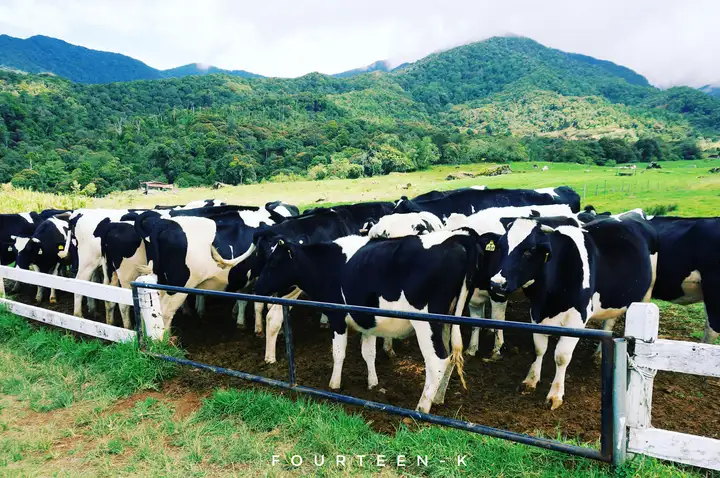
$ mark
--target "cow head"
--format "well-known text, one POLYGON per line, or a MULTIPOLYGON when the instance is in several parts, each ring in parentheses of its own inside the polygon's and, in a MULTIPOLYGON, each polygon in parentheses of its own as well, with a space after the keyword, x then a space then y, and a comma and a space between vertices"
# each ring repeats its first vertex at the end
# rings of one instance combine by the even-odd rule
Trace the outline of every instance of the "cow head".
POLYGON ((255 284, 255 292, 260 295, 271 295, 291 288, 296 285, 300 276, 299 267, 296 260, 301 253, 301 246, 285 239, 276 237, 269 249, 265 260, 265 264, 255 284))
POLYGON ((394 205, 393 213, 400 213, 421 212, 422 210, 415 202, 408 199, 407 196, 402 196, 399 200, 395 202, 395 207, 394 205))
POLYGON ((70 232, 68 223, 53 218, 42 223, 37 229, 31 238, 16 238, 15 242, 18 252, 16 264, 19 268, 28 269, 32 266, 36 266, 40 272, 50 272, 61 262, 66 260, 68 255, 70 232))
POLYGON ((552 250, 549 235, 555 230, 526 217, 516 219, 503 219, 501 220, 507 232, 497 240, 495 250, 498 260, 498 271, 490 278, 491 292, 501 298, 523 286, 527 286, 533 283, 540 273, 546 262, 551 258, 552 250))

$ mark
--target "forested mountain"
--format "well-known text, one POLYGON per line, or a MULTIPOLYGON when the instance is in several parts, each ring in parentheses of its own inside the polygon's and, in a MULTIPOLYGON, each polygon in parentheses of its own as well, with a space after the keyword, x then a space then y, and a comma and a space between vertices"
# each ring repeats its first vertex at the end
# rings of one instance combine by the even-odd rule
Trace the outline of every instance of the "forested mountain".
POLYGON ((701 91, 715 97, 720 97, 720 84, 708 84, 698 89, 701 91))
POLYGON ((355 69, 349 70, 344 72, 333 74, 332 76, 340 78, 345 78, 355 76, 359 74, 365 73, 369 73, 377 71, 383 72, 387 72, 392 70, 388 61, 384 60, 380 60, 382 61, 377 61, 367 66, 355 69))
POLYGON ((24 40, 0 34, 0 67, 18 70, 31 73, 49 73, 82 83, 104 83, 181 77, 191 75, 203 75, 213 73, 220 73, 249 78, 255 78, 261 76, 242 70, 225 70, 211 66, 203 69, 196 64, 190 64, 167 70, 157 70, 136 59, 120 54, 100 51, 74 45, 58 39, 39 35, 24 40))
POLYGON ((435 54, 390 72, 377 71, 341 78, 313 73, 296 79, 244 78, 224 74, 106 84, 79 84, 55 76, 0 72, 0 181, 50 191, 83 191, 87 194, 104 194, 114 189, 135 188, 143 180, 169 181, 183 187, 220 182, 236 184, 307 176, 314 179, 368 176, 421 169, 436 163, 458 164, 487 161, 556 161, 609 164, 658 159, 696 159, 701 153, 696 142, 701 136, 715 138, 720 134, 720 100, 688 87, 663 91, 649 86, 642 76, 612 63, 550 49, 526 38, 495 38, 435 54))

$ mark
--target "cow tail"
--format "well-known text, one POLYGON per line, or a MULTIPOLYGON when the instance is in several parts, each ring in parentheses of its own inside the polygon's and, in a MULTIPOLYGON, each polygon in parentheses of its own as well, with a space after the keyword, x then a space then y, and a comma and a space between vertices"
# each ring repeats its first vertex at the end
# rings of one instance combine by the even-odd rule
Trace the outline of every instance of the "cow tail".
MULTIPOLYGON (((457 368, 457 372, 463 387, 467 391, 467 386, 464 375, 463 343, 459 325, 455 324, 451 326, 451 345, 452 349, 451 356, 451 364, 457 368)), ((454 316, 461 316, 468 297, 468 288, 467 283, 464 282, 462 286, 461 291, 456 304, 454 316)))
POLYGON ((255 250, 255 244, 253 243, 245 253, 238 257, 234 259, 229 260, 222 257, 219 252, 213 244, 211 247, 211 254, 213 259, 217 264, 221 268, 230 268, 234 267, 248 258, 255 250))

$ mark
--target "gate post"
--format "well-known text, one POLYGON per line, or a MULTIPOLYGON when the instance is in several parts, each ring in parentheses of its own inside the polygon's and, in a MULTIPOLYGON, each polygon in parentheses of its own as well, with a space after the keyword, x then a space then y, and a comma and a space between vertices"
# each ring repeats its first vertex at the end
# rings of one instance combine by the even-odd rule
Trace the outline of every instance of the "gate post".
MULTIPOLYGON (((637 366, 634 362, 635 350, 628 357, 628 371, 629 379, 626 398, 627 402, 627 428, 647 428, 651 426, 651 412, 654 376, 654 371, 644 367, 637 366)), ((653 303, 633 303, 629 308, 626 315, 625 334, 627 339, 632 339, 636 342, 652 343, 657 339, 659 327, 659 308, 653 303)))
MULTIPOLYGON (((158 340, 162 339, 165 331, 163 319, 161 313, 159 295, 157 290, 138 287, 138 293, 140 309, 140 315, 144 329, 144 335, 152 340, 158 340)), ((158 279, 153 275, 145 275, 137 278, 136 282, 156 284, 158 279)))

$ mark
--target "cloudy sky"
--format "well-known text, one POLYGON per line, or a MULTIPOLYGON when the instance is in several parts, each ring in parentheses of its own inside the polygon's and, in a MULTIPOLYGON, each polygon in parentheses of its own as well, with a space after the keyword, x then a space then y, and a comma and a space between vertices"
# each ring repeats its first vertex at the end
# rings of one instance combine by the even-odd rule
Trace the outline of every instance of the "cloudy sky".
POLYGON ((313 71, 335 73, 387 58, 396 64, 417 59, 434 51, 493 36, 511 33, 527 36, 552 47, 602 58, 633 68, 657 85, 688 84, 695 86, 720 81, 720 0, 432 0, 258 0, 0 0, 0 33, 24 38, 39 33, 91 48, 122 53, 163 69, 198 61, 228 69, 242 69, 270 76, 297 76, 313 71))

